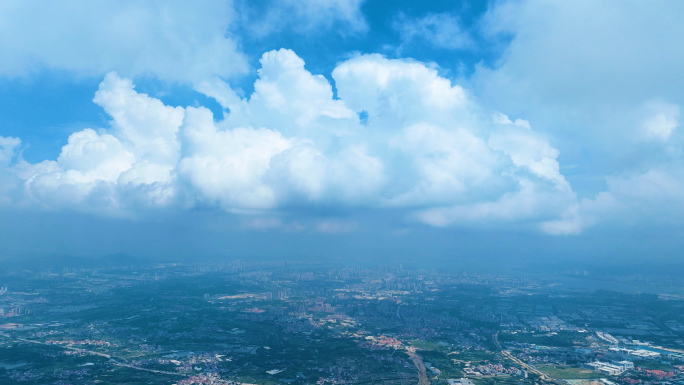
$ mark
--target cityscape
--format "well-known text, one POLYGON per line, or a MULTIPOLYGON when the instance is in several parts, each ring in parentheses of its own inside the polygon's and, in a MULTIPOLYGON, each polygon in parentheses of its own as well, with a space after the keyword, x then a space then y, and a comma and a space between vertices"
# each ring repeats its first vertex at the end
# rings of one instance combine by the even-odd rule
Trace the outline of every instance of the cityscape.
POLYGON ((407 264, 368 267, 359 263, 337 264, 290 261, 169 263, 130 260, 85 268, 70 267, 3 271, 1 297, 0 381, 4 384, 318 384, 456 384, 467 385, 514 384, 677 384, 684 380, 684 280, 675 276, 611 275, 572 270, 543 274, 512 270, 509 275, 426 269, 407 264), (592 282, 628 282, 633 291, 591 290, 592 282), (580 290, 565 282, 576 281, 587 288, 580 290))

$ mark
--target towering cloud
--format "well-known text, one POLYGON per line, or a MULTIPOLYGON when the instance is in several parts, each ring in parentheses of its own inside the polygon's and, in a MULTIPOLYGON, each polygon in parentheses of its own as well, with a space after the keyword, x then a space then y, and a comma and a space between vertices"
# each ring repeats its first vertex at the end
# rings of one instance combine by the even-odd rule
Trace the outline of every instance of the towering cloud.
MULTIPOLYGON (((242 99, 218 78, 203 85, 226 109, 223 119, 217 122, 205 107, 170 107, 155 99, 135 91, 132 82, 113 73, 107 74, 93 100, 111 116, 110 126, 100 130, 86 129, 72 134, 57 159, 35 164, 4 161, 23 181, 26 200, 43 206, 100 212, 115 215, 141 215, 141 207, 180 210, 196 207, 213 208, 238 214, 272 218, 283 214, 298 217, 321 208, 342 212, 360 209, 399 211, 408 219, 432 225, 511 223, 548 227, 544 222, 561 219, 576 203, 573 191, 559 171, 558 151, 520 119, 514 123, 502 114, 479 106, 461 86, 455 85, 422 63, 406 60, 391 60, 378 55, 358 56, 339 64, 333 72, 338 98, 334 98, 331 84, 322 76, 307 72, 303 60, 290 50, 281 50, 264 53, 252 96, 242 99)), ((328 232, 341 226, 323 226, 328 232)))

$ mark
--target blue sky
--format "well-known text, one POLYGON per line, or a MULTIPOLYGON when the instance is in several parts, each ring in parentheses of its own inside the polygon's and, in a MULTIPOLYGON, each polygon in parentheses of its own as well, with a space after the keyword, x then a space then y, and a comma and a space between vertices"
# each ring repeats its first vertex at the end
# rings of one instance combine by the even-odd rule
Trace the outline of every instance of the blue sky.
POLYGON ((680 2, 412 1, 349 0, 237 1, 215 2, 57 2, 9 1, 0 5, 0 203, 1 253, 12 256, 57 253, 95 255, 120 252, 154 256, 359 256, 379 258, 559 258, 677 260, 680 256, 684 211, 684 169, 681 107, 683 103, 684 7, 680 2))

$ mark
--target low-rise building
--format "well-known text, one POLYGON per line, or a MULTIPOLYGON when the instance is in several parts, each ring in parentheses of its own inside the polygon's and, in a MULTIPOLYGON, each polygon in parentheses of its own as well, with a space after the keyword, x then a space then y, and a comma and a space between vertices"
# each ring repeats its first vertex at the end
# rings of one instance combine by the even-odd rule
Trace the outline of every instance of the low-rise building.
POLYGON ((605 362, 597 361, 593 362, 584 364, 585 367, 590 369, 598 373, 609 375, 614 375, 614 376, 622 374, 626 370, 621 366, 605 362))
POLYGON ((448 385, 474 385, 474 384, 471 380, 464 378, 460 378, 462 379, 448 379, 447 381, 448 385))

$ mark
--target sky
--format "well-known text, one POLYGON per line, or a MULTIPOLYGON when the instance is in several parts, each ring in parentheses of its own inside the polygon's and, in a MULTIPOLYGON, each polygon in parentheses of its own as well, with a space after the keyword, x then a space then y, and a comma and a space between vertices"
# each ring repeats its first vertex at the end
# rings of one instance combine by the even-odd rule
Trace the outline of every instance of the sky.
POLYGON ((684 3, 677 1, 430 1, 379 0, 89 1, 47 2, 8 0, 0 8, 0 257, 60 254, 91 256, 120 253, 157 258, 356 258, 381 261, 522 261, 527 260, 680 261, 684 237, 684 136, 680 122, 684 95, 684 3))

